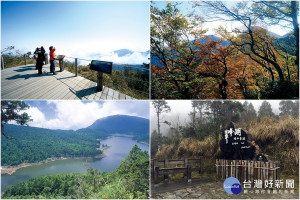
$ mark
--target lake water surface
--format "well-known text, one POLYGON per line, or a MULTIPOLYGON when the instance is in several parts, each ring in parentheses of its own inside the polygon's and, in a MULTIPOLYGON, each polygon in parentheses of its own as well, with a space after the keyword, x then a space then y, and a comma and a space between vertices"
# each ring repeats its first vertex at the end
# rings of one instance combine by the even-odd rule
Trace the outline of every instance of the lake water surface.
POLYGON ((104 151, 107 156, 101 159, 95 160, 91 162, 87 162, 87 159, 73 159, 59 160, 36 166, 32 166, 24 168, 17 170, 14 174, 10 175, 1 175, 1 192, 3 192, 6 187, 22 182, 35 177, 49 175, 53 174, 70 173, 81 173, 85 172, 90 167, 97 169, 101 171, 109 171, 114 170, 129 153, 133 146, 136 144, 143 150, 149 151, 149 145, 139 143, 128 137, 112 137, 101 141, 101 144, 106 144, 111 147, 104 151))

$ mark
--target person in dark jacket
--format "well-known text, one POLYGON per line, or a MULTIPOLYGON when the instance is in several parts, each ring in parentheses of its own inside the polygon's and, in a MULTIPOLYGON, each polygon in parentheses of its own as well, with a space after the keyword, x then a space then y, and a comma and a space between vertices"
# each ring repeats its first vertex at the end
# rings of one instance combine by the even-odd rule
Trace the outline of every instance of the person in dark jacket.
POLYGON ((45 49, 43 47, 42 45, 42 47, 37 49, 34 53, 35 54, 37 54, 36 66, 38 70, 38 74, 42 74, 42 68, 44 64, 45 58, 45 49))
POLYGON ((36 66, 35 64, 36 70, 38 69, 37 66, 37 56, 39 56, 35 53, 39 51, 39 47, 37 47, 34 53, 34 58, 36 61, 36 66))

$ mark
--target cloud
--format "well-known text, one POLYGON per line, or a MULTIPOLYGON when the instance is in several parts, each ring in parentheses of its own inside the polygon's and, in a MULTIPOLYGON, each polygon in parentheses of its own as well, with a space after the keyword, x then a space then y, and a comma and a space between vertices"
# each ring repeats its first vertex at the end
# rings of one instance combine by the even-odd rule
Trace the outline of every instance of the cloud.
POLYGON ((79 58, 86 59, 84 60, 78 60, 79 65, 87 65, 91 62, 89 61, 84 61, 87 60, 96 60, 109 61, 118 64, 136 64, 149 63, 150 53, 148 55, 144 55, 140 52, 133 52, 132 54, 128 54, 124 56, 119 56, 117 53, 111 52, 98 53, 81 50, 81 51, 67 53, 67 57, 74 57, 72 58, 67 58, 65 59, 72 62, 74 62, 74 58, 79 58))
POLYGON ((125 55, 121 57, 116 54, 117 53, 112 53, 109 55, 104 55, 100 56, 100 60, 111 61, 115 63, 122 64, 136 64, 149 63, 150 54, 146 55, 141 54, 143 53, 137 52, 133 52, 135 53, 125 55))
POLYGON ((31 117, 33 121, 28 123, 30 126, 37 127, 52 129, 75 130, 86 127, 92 124, 97 119, 113 115, 121 114, 126 115, 137 116, 145 118, 149 118, 149 105, 148 101, 87 101, 45 101, 44 103, 50 106, 54 107, 55 117, 47 120, 47 114, 45 111, 44 113, 37 107, 31 107, 26 111, 31 117))
MULTIPOLYGON (((30 107, 27 111, 26 109, 26 113, 28 113, 29 117, 30 115, 32 120, 33 118, 34 123, 40 125, 44 123, 46 119, 45 115, 36 107, 30 107)), ((30 124, 33 122, 28 123, 30 124)))

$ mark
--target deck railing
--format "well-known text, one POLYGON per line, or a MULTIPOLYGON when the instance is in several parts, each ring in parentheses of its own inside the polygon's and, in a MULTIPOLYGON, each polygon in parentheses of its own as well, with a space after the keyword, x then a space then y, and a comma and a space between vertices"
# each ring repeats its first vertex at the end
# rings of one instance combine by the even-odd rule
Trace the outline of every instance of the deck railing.
MULTIPOLYGON (((123 93, 127 94, 136 98, 149 99, 149 95, 150 87, 149 81, 150 77, 149 68, 143 67, 139 67, 124 65, 119 65, 116 67, 113 66, 112 70, 116 72, 116 71, 120 71, 114 76, 123 75, 119 79, 115 78, 111 78, 106 81, 112 89, 118 90, 123 92, 123 93), (133 76, 133 73, 125 73, 126 69, 142 74, 139 76, 133 76), (126 82, 127 84, 123 83, 126 82)), ((72 57, 66 56, 67 59, 62 59, 58 60, 59 64, 60 71, 64 71, 65 67, 71 65, 74 71, 75 76, 78 76, 78 72, 80 67, 79 64, 80 61, 85 61, 90 62, 93 60, 72 57), (75 61, 73 62, 69 60, 75 61)), ((5 64, 2 55, 1 58, 1 69, 5 69, 5 64)), ((27 62, 28 55, 23 55, 24 59, 24 63, 26 66, 27 62)), ((48 64, 48 54, 45 62, 47 62, 44 64, 48 64)), ((84 78, 90 79, 88 76, 84 78)), ((91 80, 94 81, 98 81, 96 80, 91 80)))

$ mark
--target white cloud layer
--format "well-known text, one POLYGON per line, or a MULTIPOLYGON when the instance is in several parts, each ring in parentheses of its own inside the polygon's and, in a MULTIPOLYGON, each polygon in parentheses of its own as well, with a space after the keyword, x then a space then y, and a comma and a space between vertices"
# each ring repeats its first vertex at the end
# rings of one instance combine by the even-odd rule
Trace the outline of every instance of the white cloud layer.
POLYGON ((104 55, 100 57, 100 60, 109 61, 111 61, 115 63, 122 64, 136 64, 149 63, 150 54, 146 55, 146 56, 141 54, 140 52, 135 52, 131 54, 130 54, 120 57, 116 54, 114 53, 112 53, 108 55, 104 55))
POLYGON ((86 65, 90 63, 90 61, 84 61, 87 60, 96 60, 107 61, 112 62, 118 64, 137 64, 139 65, 143 63, 149 63, 150 53, 147 55, 145 55, 139 52, 133 52, 132 54, 128 54, 124 56, 120 56, 117 54, 113 52, 96 54, 91 52, 85 51, 70 52, 72 51, 66 53, 67 57, 66 60, 71 61, 69 62, 74 62, 74 58, 79 58, 78 63, 79 61, 79 65, 86 65), (81 59, 86 59, 84 60, 79 60, 81 59), (68 57, 72 57, 72 58, 68 58, 68 57))
POLYGON ((89 102, 77 101, 47 101, 45 103, 54 105, 56 114, 55 118, 47 120, 45 115, 48 114, 42 112, 36 107, 31 107, 26 111, 31 117, 33 121, 28 123, 29 126, 45 128, 52 129, 75 130, 82 128, 85 128, 90 125, 95 121, 100 118, 118 114, 136 116, 145 118, 149 118, 149 104, 144 101, 133 101, 129 102, 121 101, 106 101, 102 104, 94 101, 89 102))

